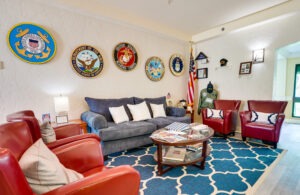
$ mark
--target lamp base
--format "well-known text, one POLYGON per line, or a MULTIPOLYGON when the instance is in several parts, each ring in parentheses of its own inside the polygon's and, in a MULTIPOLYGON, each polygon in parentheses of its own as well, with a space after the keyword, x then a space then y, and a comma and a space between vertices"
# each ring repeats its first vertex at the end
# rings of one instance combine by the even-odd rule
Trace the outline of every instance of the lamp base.
POLYGON ((64 115, 60 116, 56 116, 56 122, 57 124, 68 123, 68 115, 64 115))

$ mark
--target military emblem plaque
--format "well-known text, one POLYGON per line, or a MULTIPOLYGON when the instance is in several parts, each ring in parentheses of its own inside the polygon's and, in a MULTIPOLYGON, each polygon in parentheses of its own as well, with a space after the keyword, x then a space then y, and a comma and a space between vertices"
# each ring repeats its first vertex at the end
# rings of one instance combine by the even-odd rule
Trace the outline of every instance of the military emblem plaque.
POLYGON ((91 46, 87 45, 77 47, 74 51, 71 57, 72 65, 76 72, 82 76, 87 77, 94 77, 98 75, 103 69, 103 60, 102 56, 98 50, 91 46))
POLYGON ((170 57, 169 66, 171 71, 173 75, 178 76, 182 75, 184 71, 184 65, 183 58, 182 56, 178 54, 175 54, 170 57))
POLYGON ((161 59, 157 57, 150 57, 147 61, 145 67, 146 74, 149 79, 153 81, 158 81, 162 79, 164 75, 165 69, 164 65, 161 59))
POLYGON ((56 50, 56 46, 55 41, 50 33, 45 29, 35 24, 29 23, 20 23, 11 28, 8 34, 7 39, 10 50, 20 59, 26 62, 34 64, 40 64, 45 63, 49 61, 54 57, 56 50))
POLYGON ((136 50, 131 44, 127 43, 119 43, 114 49, 113 53, 113 57, 116 65, 117 65, 117 67, 124 71, 129 71, 135 68, 137 64, 138 60, 138 56, 136 50))

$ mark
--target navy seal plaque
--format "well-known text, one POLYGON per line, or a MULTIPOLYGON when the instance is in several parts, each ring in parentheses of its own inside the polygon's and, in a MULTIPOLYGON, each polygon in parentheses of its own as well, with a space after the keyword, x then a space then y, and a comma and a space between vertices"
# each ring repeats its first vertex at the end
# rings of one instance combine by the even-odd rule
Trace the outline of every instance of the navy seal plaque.
POLYGON ((12 27, 7 36, 7 40, 9 47, 13 54, 17 56, 20 59, 26 62, 34 64, 40 64, 45 63, 49 61, 54 57, 56 50, 56 46, 55 41, 51 34, 47 30, 40 26, 35 24, 29 23, 21 23, 12 27))
POLYGON ((76 48, 73 52, 71 57, 72 65, 76 72, 82 76, 87 77, 94 77, 98 75, 103 69, 103 60, 102 56, 98 50, 91 46, 87 45, 83 45, 76 48))

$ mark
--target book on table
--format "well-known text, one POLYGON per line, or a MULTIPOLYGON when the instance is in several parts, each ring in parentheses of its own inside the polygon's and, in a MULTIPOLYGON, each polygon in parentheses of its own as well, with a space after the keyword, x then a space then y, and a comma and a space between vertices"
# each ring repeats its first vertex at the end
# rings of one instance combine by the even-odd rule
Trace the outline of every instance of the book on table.
POLYGON ((186 148, 185 147, 181 147, 169 146, 166 151, 164 157, 163 155, 163 160, 182 161, 180 162, 183 162, 184 161, 186 152, 186 148))

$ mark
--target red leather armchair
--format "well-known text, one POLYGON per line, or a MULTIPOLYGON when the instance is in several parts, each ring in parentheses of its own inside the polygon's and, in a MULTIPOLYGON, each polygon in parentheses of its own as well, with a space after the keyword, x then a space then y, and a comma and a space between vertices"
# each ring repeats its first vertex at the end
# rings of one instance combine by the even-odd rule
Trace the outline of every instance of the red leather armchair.
MULTIPOLYGON (((88 136, 89 135, 83 135, 83 129, 79 126, 81 125, 73 124, 65 124, 67 125, 57 126, 59 127, 54 127, 54 129, 56 136, 56 141, 49 143, 46 145, 50 148, 65 144, 73 141, 79 139, 77 136, 84 138, 88 136), (72 137, 76 135, 76 138, 72 137)), ((8 122, 19 121, 25 121, 29 127, 30 129, 33 142, 37 141, 41 136, 40 126, 38 121, 35 116, 33 111, 29 110, 25 110, 7 115, 7 120, 8 122)))
POLYGON ((240 112, 241 126, 242 134, 242 138, 245 142, 247 137, 263 140, 266 143, 270 143, 275 147, 273 148, 277 148, 277 144, 279 140, 281 127, 285 117, 284 112, 285 109, 287 105, 287 101, 274 101, 254 100, 248 100, 248 111, 246 111, 240 112), (278 115, 275 124, 271 124, 255 122, 251 122, 252 112, 252 111, 268 113, 278 113, 278 115))
POLYGON ((238 113, 238 112, 241 102, 240 100, 214 100, 214 103, 215 109, 219 110, 223 110, 223 118, 211 118, 207 117, 207 109, 202 109, 202 118, 203 124, 207 125, 212 128, 217 132, 222 133, 226 139, 227 135, 232 133, 234 135, 238 113))
MULTIPOLYGON (((62 164, 66 167, 74 170, 84 175, 84 178, 66 185, 60 187, 46 193, 48 195, 76 194, 87 194, 91 195, 106 194, 124 194, 129 195, 134 194, 138 194, 140 182, 140 177, 138 172, 130 166, 125 165, 109 169, 104 166, 102 151, 99 142, 99 137, 95 135, 92 135, 84 139, 80 139, 76 141, 52 148, 52 152, 54 152, 62 164)), ((34 143, 28 126, 26 122, 21 121, 17 122, 13 122, 0 125, 0 195, 31 195, 35 194, 30 187, 18 163, 18 161, 26 150, 34 143)))

